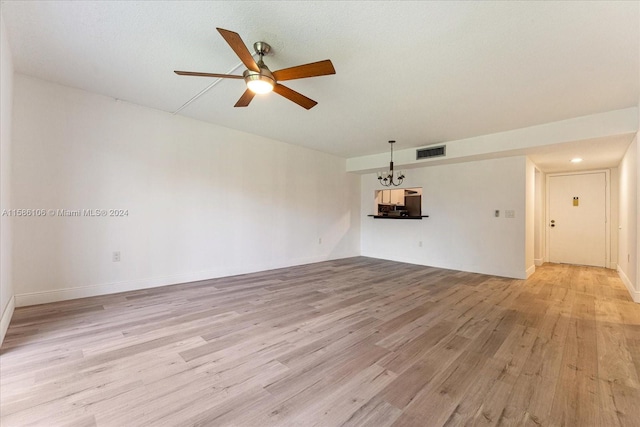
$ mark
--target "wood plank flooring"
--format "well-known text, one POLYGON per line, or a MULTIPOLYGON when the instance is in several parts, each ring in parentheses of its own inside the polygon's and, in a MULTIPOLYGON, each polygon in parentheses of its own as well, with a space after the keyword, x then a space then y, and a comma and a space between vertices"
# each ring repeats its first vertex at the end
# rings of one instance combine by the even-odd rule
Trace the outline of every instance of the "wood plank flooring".
POLYGON ((640 426, 640 305, 634 304, 614 271, 598 268, 545 264, 527 281, 523 281, 359 257, 259 273, 16 309, 0 355, 0 420, 3 426, 453 426, 640 426))

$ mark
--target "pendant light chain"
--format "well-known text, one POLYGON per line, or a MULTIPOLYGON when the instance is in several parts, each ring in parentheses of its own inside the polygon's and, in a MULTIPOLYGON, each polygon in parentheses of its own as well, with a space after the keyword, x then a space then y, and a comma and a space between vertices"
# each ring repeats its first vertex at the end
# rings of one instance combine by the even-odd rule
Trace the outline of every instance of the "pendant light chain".
POLYGON ((390 140, 389 143, 391 146, 391 151, 389 171, 378 172, 378 179, 381 185, 388 187, 391 186, 397 186, 401 185, 405 177, 402 171, 398 171, 398 175, 394 177, 393 154, 393 145, 395 142, 395 140, 390 140))

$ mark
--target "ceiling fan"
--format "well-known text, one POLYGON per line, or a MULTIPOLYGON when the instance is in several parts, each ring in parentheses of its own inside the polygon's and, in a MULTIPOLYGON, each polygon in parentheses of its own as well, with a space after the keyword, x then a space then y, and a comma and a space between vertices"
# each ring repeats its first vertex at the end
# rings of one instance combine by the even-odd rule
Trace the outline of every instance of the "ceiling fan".
POLYGON ((237 75, 180 71, 173 71, 179 75, 240 79, 245 79, 247 89, 233 107, 247 107, 256 94, 267 93, 273 91, 308 110, 315 106, 317 102, 279 83, 281 81, 335 74, 335 70, 330 60, 325 60, 284 69, 271 72, 263 61, 263 57, 270 52, 271 46, 265 42, 254 42, 254 48, 260 57, 257 63, 239 35, 233 31, 217 28, 218 31, 247 68, 242 75, 237 75))

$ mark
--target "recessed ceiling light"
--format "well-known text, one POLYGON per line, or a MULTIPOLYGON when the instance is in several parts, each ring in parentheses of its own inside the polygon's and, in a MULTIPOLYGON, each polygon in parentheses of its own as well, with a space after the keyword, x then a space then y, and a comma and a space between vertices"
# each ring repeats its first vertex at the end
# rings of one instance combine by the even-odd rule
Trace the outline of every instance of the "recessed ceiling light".
POLYGON ((574 158, 570 161, 573 163, 579 163, 583 161, 583 159, 581 158, 574 158))

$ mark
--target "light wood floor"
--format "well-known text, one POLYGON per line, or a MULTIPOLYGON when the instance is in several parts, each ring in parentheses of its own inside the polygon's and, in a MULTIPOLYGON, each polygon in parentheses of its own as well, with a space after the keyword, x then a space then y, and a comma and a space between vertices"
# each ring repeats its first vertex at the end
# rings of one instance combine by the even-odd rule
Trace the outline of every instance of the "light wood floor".
POLYGON ((465 425, 596 426, 640 426, 640 306, 633 303, 613 270, 550 264, 540 267, 529 280, 521 281, 359 257, 241 276, 17 309, 1 350, 1 425, 146 426, 442 426, 465 425))

